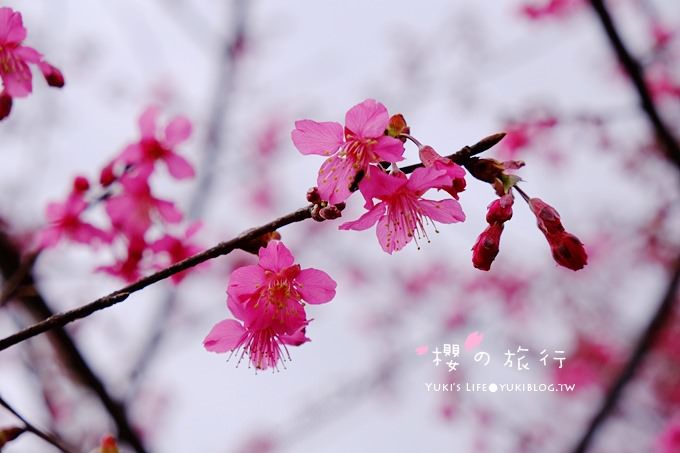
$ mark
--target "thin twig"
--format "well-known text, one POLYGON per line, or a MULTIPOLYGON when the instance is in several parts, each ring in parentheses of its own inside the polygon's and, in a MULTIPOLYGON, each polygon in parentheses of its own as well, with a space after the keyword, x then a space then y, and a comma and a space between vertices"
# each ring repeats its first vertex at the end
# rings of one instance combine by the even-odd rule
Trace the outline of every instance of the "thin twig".
MULTIPOLYGON (((260 226, 246 231, 232 239, 218 244, 211 248, 178 262, 94 301, 74 309, 54 315, 0 340, 0 352, 23 341, 58 327, 62 327, 72 322, 86 317, 97 311, 110 307, 127 299, 131 294, 178 273, 184 271, 209 260, 228 254, 237 249, 252 247, 252 243, 265 234, 273 232, 284 226, 311 218, 310 206, 306 206, 260 226)), ((455 162, 463 164, 473 156, 487 150, 496 144, 504 137, 505 133, 499 133, 485 138, 476 144, 462 149, 458 152, 447 157, 455 162)), ((423 164, 416 164, 401 168, 403 172, 410 173, 423 164)))
POLYGON ((8 403, 0 396, 0 405, 10 412, 23 423, 26 430, 34 434, 61 451, 65 453, 72 453, 73 451, 68 448, 55 436, 44 432, 36 427, 21 415, 8 403))

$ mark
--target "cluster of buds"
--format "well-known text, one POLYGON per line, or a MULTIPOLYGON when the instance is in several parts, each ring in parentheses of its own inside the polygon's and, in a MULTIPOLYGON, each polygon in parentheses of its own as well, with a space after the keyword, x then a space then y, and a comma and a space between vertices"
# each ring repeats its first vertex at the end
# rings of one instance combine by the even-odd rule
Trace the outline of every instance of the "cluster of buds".
POLYGON ((488 207, 486 219, 489 226, 481 233, 472 249, 473 253, 472 261, 475 268, 486 271, 490 270, 491 265, 499 252, 500 240, 504 227, 504 223, 511 219, 513 214, 512 207, 514 202, 514 198, 511 191, 491 203, 488 207))
POLYGON ((319 193, 318 187, 312 187, 307 192, 306 199, 313 205, 311 208, 311 216, 314 221, 321 222, 327 220, 333 220, 341 217, 342 213, 346 206, 346 202, 342 202, 335 204, 331 204, 325 201, 323 201, 319 193))

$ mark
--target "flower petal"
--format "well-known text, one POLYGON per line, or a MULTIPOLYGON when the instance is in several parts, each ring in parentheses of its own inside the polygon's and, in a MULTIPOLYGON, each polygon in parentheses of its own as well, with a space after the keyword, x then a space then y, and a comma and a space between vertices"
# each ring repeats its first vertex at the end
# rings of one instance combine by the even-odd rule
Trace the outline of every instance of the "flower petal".
POLYGON ((353 161, 335 155, 326 160, 322 165, 319 171, 317 182, 319 193, 322 199, 332 204, 336 204, 345 201, 351 194, 350 187, 354 181, 357 171, 353 164, 353 161))
POLYGON ((295 280, 297 284, 297 288, 300 294, 305 301, 311 304, 320 304, 328 302, 335 296, 337 284, 328 274, 320 270, 311 268, 301 270, 295 280))
POLYGON ((384 105, 372 99, 368 99, 354 106, 346 113, 345 122, 345 127, 359 138, 375 138, 383 135, 389 121, 389 116, 387 110, 384 105))
POLYGON ((164 145, 169 148, 172 148, 185 141, 191 136, 192 130, 192 124, 186 117, 178 116, 171 120, 165 129, 165 138, 164 145))
MULTIPOLYGON (((247 298, 257 291, 265 283, 265 275, 264 270, 261 266, 255 265, 248 265, 237 268, 231 273, 227 292, 229 296, 235 298, 237 303, 243 301, 244 297, 247 298)), ((233 313, 237 318, 242 319, 237 313, 233 313)))
POLYGON ((6 44, 20 44, 26 37, 27 32, 22 22, 22 18, 21 14, 12 10, 11 8, 5 7, 0 8, 0 41, 6 44))
POLYGON ((356 220, 343 223, 339 227, 340 230, 351 230, 360 231, 365 230, 373 226, 385 212, 386 204, 381 202, 376 205, 356 220))
POLYGON ((258 254, 259 256, 259 265, 263 268, 274 272, 278 272, 293 265, 294 263, 294 258, 291 252, 284 244, 279 241, 270 241, 267 245, 267 247, 261 247, 258 254))
POLYGON ((140 117, 138 122, 142 137, 143 138, 155 138, 157 127, 157 119, 160 112, 157 106, 150 106, 144 111, 140 117))
POLYGON ((178 179, 184 179, 191 178, 195 176, 195 172, 193 166, 183 157, 176 153, 172 152, 168 152, 165 157, 164 160, 167 166, 169 172, 174 178, 178 179))
POLYGON ((418 205, 426 216, 435 221, 446 224, 451 223, 461 222, 465 220, 465 215, 458 201, 451 199, 446 199, 441 201, 423 200, 418 200, 418 205))
POLYGON ((299 151, 304 155, 315 154, 328 156, 335 153, 343 143, 343 128, 339 123, 333 122, 318 122, 310 120, 300 120, 295 123, 296 128, 292 131, 291 136, 293 142, 299 151))
POLYGON ((246 334, 246 329, 237 321, 232 319, 229 319, 218 322, 204 339, 203 344, 205 349, 211 352, 222 353, 234 350, 241 344, 246 334))
POLYGON ((446 170, 442 169, 437 169, 434 167, 422 167, 416 169, 411 175, 407 186, 411 191, 416 192, 423 193, 429 189, 438 187, 449 186, 452 184, 452 178, 448 176, 446 170))
POLYGON ((413 235, 408 233, 404 228, 399 228, 395 230, 391 229, 392 225, 388 223, 389 217, 386 215, 379 220, 376 231, 379 243, 384 251, 390 254, 403 248, 412 240, 413 235))
POLYGON ((378 157, 378 161, 386 161, 392 163, 404 160, 403 154, 404 152, 404 146, 402 142, 395 138, 383 135, 377 138, 377 143, 373 144, 371 149, 378 157))

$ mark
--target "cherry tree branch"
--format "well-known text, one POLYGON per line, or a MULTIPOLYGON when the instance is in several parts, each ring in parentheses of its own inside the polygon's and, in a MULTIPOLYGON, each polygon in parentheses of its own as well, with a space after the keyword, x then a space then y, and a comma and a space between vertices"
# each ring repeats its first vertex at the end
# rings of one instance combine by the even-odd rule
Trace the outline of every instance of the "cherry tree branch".
MULTIPOLYGON (((670 319, 677 299, 678 283, 680 276, 680 255, 673 264, 672 274, 663 298, 659 304, 651 320, 641 335, 634 348, 633 352, 612 386, 608 391, 603 401, 574 450, 574 453, 584 453, 589 449, 599 429, 614 409, 623 395, 626 385, 632 380, 647 354, 653 346, 655 335, 667 325, 670 319)), ((680 145, 669 128, 664 123, 646 84, 643 66, 635 59, 627 48, 608 10, 604 0, 590 0, 591 5, 601 23, 603 30, 619 61, 631 80, 640 100, 641 107, 665 152, 666 157, 680 171, 680 145)))
POLYGON ((33 433, 62 452, 67 453, 72 453, 72 451, 68 448, 58 439, 54 436, 46 433, 36 427, 21 415, 8 403, 0 396, 0 405, 12 414, 23 423, 25 431, 33 433))
MULTIPOLYGON (((77 382, 89 389, 95 394, 110 416, 116 426, 120 439, 130 445, 136 453, 142 453, 146 451, 141 440, 134 431, 127 415, 125 406, 110 395, 104 383, 90 366, 73 339, 62 326, 53 326, 50 337, 56 353, 77 382)), ((3 289, 3 296, 14 297, 22 302, 20 307, 39 323, 54 316, 54 312, 35 286, 35 282, 29 264, 34 261, 31 257, 22 259, 20 250, 5 232, 0 231, 0 272, 6 280, 3 289)))
POLYGON ((650 91, 645 80, 645 75, 643 67, 627 48, 607 8, 605 0, 591 0, 591 4, 602 26, 604 32, 620 63, 632 82, 639 98, 640 104, 661 144, 667 157, 676 167, 680 170, 680 145, 668 126, 664 122, 654 102, 650 91))
MULTIPOLYGON (((311 218, 311 206, 306 206, 260 226, 248 230, 230 240, 220 243, 209 249, 178 262, 94 301, 71 310, 53 315, 18 332, 0 340, 0 352, 21 342, 56 328, 62 327, 77 320, 82 319, 98 311, 122 302, 132 294, 160 281, 212 259, 228 254, 237 249, 251 249, 263 235, 271 233, 284 226, 303 221, 311 218)), ((464 147, 459 151, 447 157, 453 161, 463 165, 472 157, 489 149, 502 140, 504 133, 499 133, 486 137, 474 145, 464 147)), ((401 168, 403 172, 410 173, 423 165, 416 164, 401 168)))

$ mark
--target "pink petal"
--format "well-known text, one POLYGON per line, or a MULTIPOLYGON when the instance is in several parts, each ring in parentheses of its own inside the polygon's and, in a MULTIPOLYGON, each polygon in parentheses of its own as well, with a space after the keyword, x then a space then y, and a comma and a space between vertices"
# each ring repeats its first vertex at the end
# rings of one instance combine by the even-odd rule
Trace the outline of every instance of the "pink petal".
POLYGON ((359 138, 375 138, 383 135, 389 121, 389 116, 387 110, 384 105, 372 99, 368 99, 351 108, 346 114, 345 121, 345 127, 352 132, 359 138))
POLYGON ((302 269, 296 278, 297 288, 300 294, 305 301, 311 304, 320 304, 328 302, 335 296, 337 284, 329 275, 322 271, 314 268, 302 269))
POLYGON ((294 333, 290 335, 283 334, 279 336, 280 341, 285 344, 295 346, 299 346, 311 340, 306 336, 306 326, 307 325, 303 326, 294 333))
POLYGON ((339 230, 350 230, 361 231, 372 227, 385 212, 386 204, 381 202, 364 214, 359 218, 357 220, 344 223, 339 226, 339 230))
POLYGON ((390 231, 390 226, 388 222, 388 216, 384 216, 379 220, 376 231, 379 243, 384 251, 390 254, 403 248, 412 240, 413 236, 412 235, 408 235, 404 228, 400 228, 395 231, 390 231))
POLYGON ((315 154, 328 156, 336 152, 343 143, 343 128, 339 123, 333 122, 317 122, 310 120, 300 120, 295 123, 296 129, 292 130, 291 137, 293 142, 299 151, 304 155, 315 154))
POLYGON ((150 106, 144 111, 140 117, 138 122, 141 133, 142 138, 155 138, 157 129, 157 119, 160 113, 159 109, 155 106, 150 106))
POLYGON ((65 203, 53 202, 48 202, 46 209, 46 216, 49 223, 60 221, 64 215, 66 211, 65 207, 65 203))
POLYGON ((266 247, 261 247, 259 251, 259 264, 262 268, 276 272, 278 272, 294 264, 294 258, 291 252, 284 244, 279 241, 270 241, 266 247))
POLYGON ((169 152, 165 157, 165 161, 169 172, 174 178, 179 179, 184 179, 191 178, 195 176, 195 172, 193 166, 183 157, 173 152, 169 152))
POLYGON ((380 161, 385 161, 393 163, 404 160, 403 154, 404 152, 404 146, 402 142, 395 138, 383 135, 377 138, 377 143, 373 144, 371 149, 378 157, 380 161))
POLYGON ((119 159, 126 164, 130 164, 137 163, 141 160, 142 154, 142 148, 139 143, 135 143, 130 145, 123 149, 118 158, 119 159))
POLYGON ((44 228, 38 235, 37 241, 39 249, 51 247, 55 245, 59 242, 61 235, 62 229, 56 226, 44 228))
MULTIPOLYGON (((247 265, 235 269, 231 274, 227 291, 228 295, 240 302, 244 296, 249 297, 260 288, 261 288, 265 281, 265 275, 264 270, 261 266, 255 265, 247 265)), ((241 319, 237 313, 233 314, 241 319)))
POLYGON ((177 239, 169 235, 166 235, 161 238, 155 241, 149 245, 149 249, 155 253, 168 252, 172 247, 177 240, 177 239))
POLYGON ((32 63, 37 64, 42 60, 42 55, 36 50, 30 47, 25 46, 21 46, 16 48, 13 52, 14 55, 28 63, 32 63))
POLYGON ((242 325, 237 321, 232 319, 228 319, 219 322, 214 326, 204 340, 203 343, 205 349, 211 352, 222 353, 233 350, 238 347, 246 335, 246 331, 242 325))
POLYGON ((179 116, 172 119, 165 129, 165 140, 164 145, 169 148, 173 148, 177 145, 187 140, 190 136, 192 132, 192 123, 185 117, 179 116))
POLYGON ((0 42, 7 44, 20 44, 26 37, 27 32, 23 25, 21 14, 12 10, 11 8, 5 7, 0 8, 0 42))
POLYGON ((439 170, 433 167, 422 167, 416 169, 410 176, 407 186, 411 191, 416 192, 423 193, 429 189, 438 187, 447 186, 452 184, 452 179, 443 169, 439 170))
POLYGON ((317 180, 320 195, 323 200, 328 201, 332 204, 336 204, 345 201, 351 194, 350 187, 356 176, 356 168, 354 168, 353 161, 335 155, 326 160, 321 166, 317 180))
POLYGON ((20 60, 16 60, 16 64, 17 66, 13 72, 7 73, 2 73, 2 79, 6 93, 13 97, 24 97, 32 92, 32 74, 26 63, 20 60))
POLYGON ((408 181, 406 177, 401 171, 394 174, 390 174, 375 166, 371 166, 359 185, 359 189, 367 202, 367 205, 371 206, 370 200, 373 198, 385 199, 397 192, 402 187, 406 185, 408 181))
POLYGON ((440 201, 424 200, 419 200, 418 203, 424 214, 433 220, 444 224, 460 222, 465 221, 465 216, 459 203, 457 200, 449 199, 440 201))
POLYGON ((155 206, 163 220, 168 223, 176 223, 181 221, 183 217, 182 213, 175 207, 174 203, 165 200, 155 199, 155 206))

